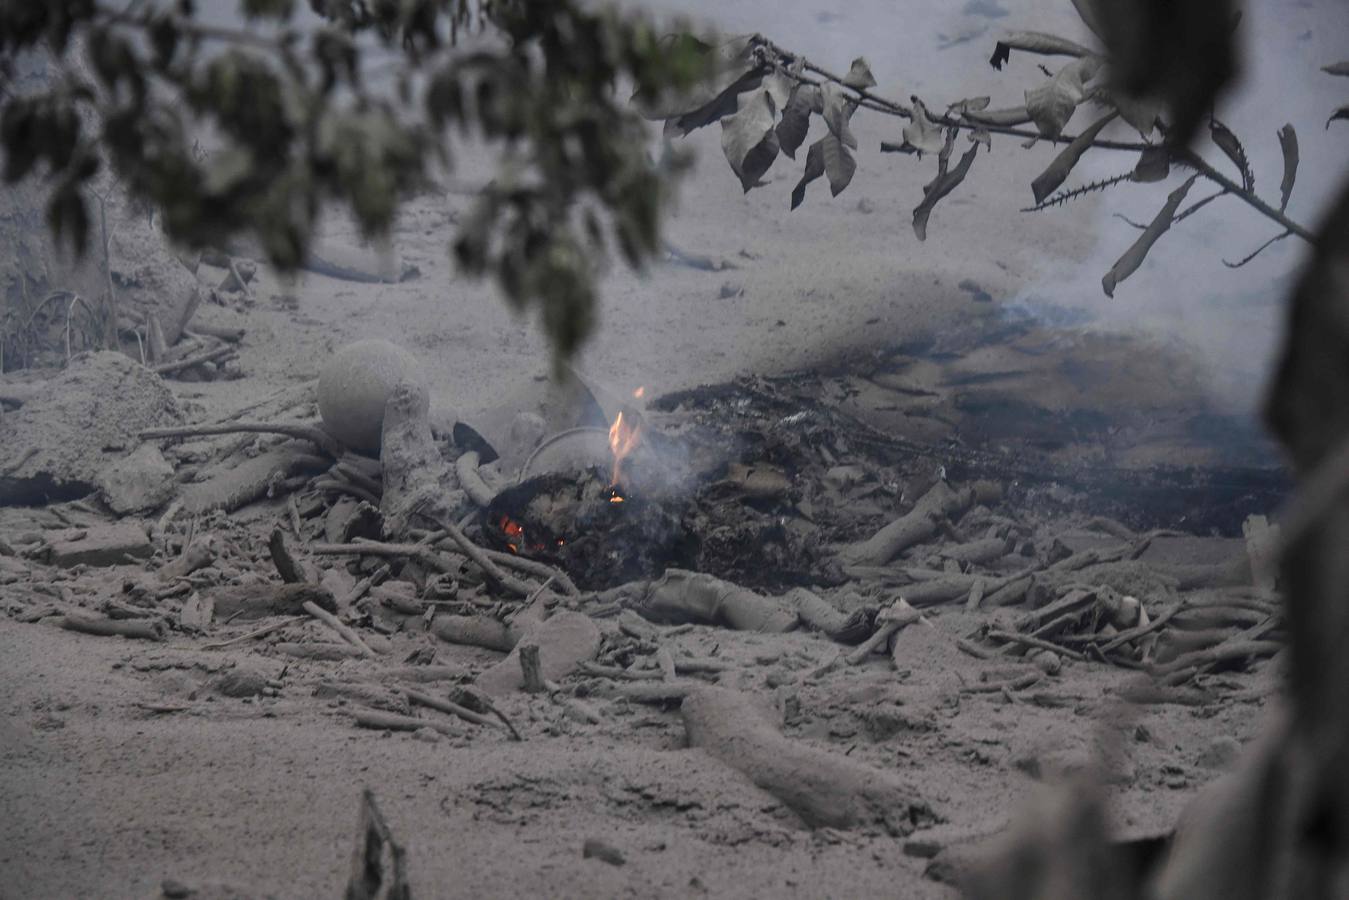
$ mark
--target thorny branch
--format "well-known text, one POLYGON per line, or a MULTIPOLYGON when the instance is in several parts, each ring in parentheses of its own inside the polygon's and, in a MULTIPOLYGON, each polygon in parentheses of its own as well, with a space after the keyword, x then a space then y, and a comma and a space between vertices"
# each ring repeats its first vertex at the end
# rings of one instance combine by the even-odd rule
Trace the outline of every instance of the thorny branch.
MULTIPOLYGON (((912 120, 914 114, 911 107, 879 95, 868 89, 850 85, 843 78, 804 59, 800 55, 764 38, 759 38, 761 45, 772 57, 769 62, 803 84, 821 85, 820 81, 793 72, 791 67, 800 61, 801 68, 853 94, 859 107, 892 116, 912 120)), ((1280 225, 1288 232, 1314 244, 1317 240, 1312 231, 1261 199, 1256 193, 1224 175, 1194 150, 1173 146, 1170 150, 1173 161, 1191 168, 1230 194, 1238 197, 1262 215, 1280 225)), ((1077 139, 1076 135, 1066 134, 1050 137, 1032 129, 974 121, 943 114, 930 117, 933 124, 941 127, 998 134, 1067 145, 1077 139)), ((1150 142, 1095 139, 1089 143, 1092 148, 1140 153, 1158 146, 1150 142)), ((895 152, 897 146, 882 142, 882 152, 895 152)), ((1198 203, 1175 220, 1190 214, 1208 201, 1198 203)), ((1039 210, 1056 202, 1052 200, 1028 209, 1039 210)), ((1070 192, 1070 196, 1058 197, 1058 203, 1077 195, 1070 192)), ((1111 180, 1112 184, 1126 179, 1121 177, 1111 180)))

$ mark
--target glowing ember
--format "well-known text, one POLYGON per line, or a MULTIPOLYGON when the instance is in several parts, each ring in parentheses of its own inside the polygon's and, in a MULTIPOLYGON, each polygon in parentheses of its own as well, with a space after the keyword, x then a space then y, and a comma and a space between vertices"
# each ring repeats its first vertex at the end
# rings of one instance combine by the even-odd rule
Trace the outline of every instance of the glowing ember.
POLYGON ((633 397, 636 399, 643 399, 646 390, 644 386, 639 386, 633 393, 633 397))
POLYGON ((524 530, 522 526, 505 515, 502 515, 498 524, 502 531, 508 537, 508 545, 512 552, 518 552, 524 541, 524 530))
MULTIPOLYGON (((622 461, 640 444, 641 427, 625 421, 624 414, 620 411, 609 430, 609 444, 613 458, 613 466, 610 487, 616 487, 620 481, 622 461)), ((615 495, 610 502, 622 502, 622 498, 615 495)))

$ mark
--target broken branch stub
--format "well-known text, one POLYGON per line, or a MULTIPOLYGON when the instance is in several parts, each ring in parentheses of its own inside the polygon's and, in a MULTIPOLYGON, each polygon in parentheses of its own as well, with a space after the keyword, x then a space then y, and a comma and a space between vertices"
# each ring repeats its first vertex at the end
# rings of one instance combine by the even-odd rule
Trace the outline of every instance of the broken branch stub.
POLYGON ((450 519, 456 518, 465 501, 453 473, 436 446, 429 421, 430 401, 426 388, 419 383, 405 380, 399 383, 390 394, 383 416, 381 450, 383 495, 380 504, 387 535, 404 534, 418 512, 426 511, 433 516, 443 513, 450 519))
POLYGON ((412 896, 407 874, 405 849, 395 839, 370 790, 366 789, 362 792, 356 844, 343 900, 411 900, 412 896), (385 869, 385 851, 389 857, 389 871, 385 869))

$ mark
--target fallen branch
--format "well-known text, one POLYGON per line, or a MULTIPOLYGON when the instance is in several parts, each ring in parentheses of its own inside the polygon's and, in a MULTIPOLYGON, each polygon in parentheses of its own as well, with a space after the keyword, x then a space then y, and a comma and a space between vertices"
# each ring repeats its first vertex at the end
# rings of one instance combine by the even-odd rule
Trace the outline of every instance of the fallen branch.
POLYGON ((448 574, 456 574, 459 567, 454 563, 438 555, 427 544, 391 543, 363 539, 356 542, 343 544, 316 543, 309 546, 309 551, 316 555, 366 554, 380 556, 403 556, 411 558, 433 571, 448 574))
POLYGON ((64 629, 97 636, 120 636, 125 638, 158 641, 164 640, 167 634, 167 629, 162 619, 131 619, 117 620, 75 612, 67 612, 58 623, 64 629))
POLYGON ((203 592, 214 605, 217 617, 222 620, 250 620, 276 615, 294 615, 302 610, 307 602, 329 611, 336 611, 336 600, 326 588, 310 584, 278 584, 262 583, 245 585, 224 585, 203 592))
POLYGON ((394 713, 366 709, 352 711, 352 715, 357 725, 364 728, 380 730, 417 731, 423 728, 429 728, 446 735, 453 736, 460 734, 459 730, 448 723, 439 720, 425 719, 394 713))
MULTIPOLYGON (((911 786, 889 773, 844 756, 785 738, 746 694, 717 687, 701 686, 688 692, 681 709, 690 745, 702 749, 726 765, 737 770, 794 811, 808 826, 843 828, 882 826, 889 834, 902 836, 937 820, 933 811, 911 786)), ((668 689, 683 689, 681 685, 660 685, 668 689)))
POLYGON ((909 625, 920 621, 930 625, 920 612, 901 597, 890 607, 882 611, 876 618, 877 631, 845 658, 849 665, 859 665, 877 650, 888 645, 895 634, 909 625))
POLYGON ((706 574, 669 568, 660 580, 652 583, 642 597, 629 605, 650 622, 678 624, 688 622, 719 625, 738 630, 777 633, 789 631, 798 625, 798 614, 774 598, 767 598, 749 590, 706 574))
MULTIPOLYGON (((215 562, 217 555, 217 548, 213 538, 208 537, 204 540, 195 540, 185 548, 179 556, 159 569, 156 575, 159 580, 165 582, 184 577, 215 562)), ((165 519, 161 519, 155 531, 162 534, 164 530, 165 519)))
POLYGON ((1034 670, 1009 680, 985 684, 967 686, 961 688, 961 693, 975 694, 980 693, 997 693, 1007 690, 1021 690, 1032 686, 1040 681, 1043 677, 1044 673, 1038 670, 1034 670))
POLYGON ((144 440, 155 439, 203 437, 231 434, 258 433, 277 434, 309 441, 334 459, 338 459, 347 451, 344 446, 320 427, 301 423, 235 422, 196 425, 150 429, 139 432, 138 437, 144 440))
POLYGON ((551 580, 570 596, 580 596, 580 591, 572 580, 561 570, 541 562, 509 553, 481 548, 483 555, 501 567, 510 568, 546 580, 551 580))
POLYGON ((189 336, 206 336, 236 344, 241 342, 246 333, 246 329, 212 325, 207 323, 199 322, 183 332, 189 336))
MULTIPOLYGON (((348 458, 334 464, 331 471, 334 476, 350 482, 377 498, 381 495, 383 489, 380 480, 363 471, 348 458)), ((378 498, 373 505, 378 506, 378 498)))
POLYGON ((889 562, 905 549, 928 540, 939 532, 943 522, 957 518, 973 504, 975 496, 974 488, 953 489, 943 480, 938 480, 917 502, 909 512, 884 527, 868 540, 842 548, 839 554, 844 564, 880 566, 889 562))
POLYGON ((309 616, 295 616, 286 618, 278 622, 273 623, 229 640, 204 645, 199 649, 211 651, 225 649, 245 643, 265 636, 288 627, 308 620, 309 616))
POLYGON ((307 601, 301 606, 307 613, 325 624, 345 640, 360 651, 362 655, 372 659, 378 655, 361 639, 359 635, 343 623, 334 615, 311 601, 307 601))
POLYGON ((455 463, 455 472, 461 487, 472 501, 479 507, 484 508, 488 507, 496 496, 496 491, 489 487, 479 474, 480 454, 476 451, 468 451, 460 456, 455 463))
POLYGON ((513 649, 518 640, 518 636, 509 626, 497 619, 487 616, 462 616, 440 615, 432 619, 431 630, 436 637, 449 643, 486 648, 508 653, 513 649))
POLYGON ((528 585, 513 576, 506 574, 487 556, 485 551, 472 542, 454 523, 436 513, 422 512, 422 514, 433 520, 456 545, 459 551, 469 558, 483 573, 486 578, 495 586, 523 597, 529 596, 533 589, 528 585))
POLYGON ((219 361, 237 354, 236 347, 226 344, 202 353, 179 360, 150 367, 151 371, 162 376, 172 374, 205 363, 219 361))
POLYGON ((316 489, 332 493, 344 494, 365 502, 376 508, 380 505, 380 497, 366 490, 357 484, 346 480, 330 478, 315 481, 312 486, 316 489))
POLYGON ((1011 643, 1026 647, 1043 650, 1047 650, 1077 661, 1083 661, 1086 657, 1078 652, 1044 640, 1015 632, 996 630, 991 630, 984 636, 990 640, 1011 643))
POLYGON ((497 728, 503 728, 509 731, 515 741, 523 740, 513 726, 498 713, 496 718, 479 713, 451 701, 413 690, 405 690, 405 694, 410 703, 417 704, 456 716, 474 724, 497 728))

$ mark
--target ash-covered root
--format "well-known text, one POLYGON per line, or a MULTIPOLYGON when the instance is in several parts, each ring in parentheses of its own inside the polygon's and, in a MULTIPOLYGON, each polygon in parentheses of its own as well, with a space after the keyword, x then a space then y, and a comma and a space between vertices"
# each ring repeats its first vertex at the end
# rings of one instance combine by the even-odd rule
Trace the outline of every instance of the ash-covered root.
POLYGON ((383 421, 381 452, 383 493, 380 508, 384 516, 386 533, 393 536, 404 534, 417 514, 424 511, 434 517, 441 514, 453 520, 464 505, 464 496, 449 465, 441 455, 433 437, 429 419, 430 403, 426 387, 405 379, 395 387, 386 405, 383 421))
POLYGON ((778 633, 792 630, 798 623, 797 611, 776 598, 765 597, 749 590, 706 574, 669 568, 660 580, 652 583, 642 598, 632 607, 646 619, 660 623, 695 623, 720 625, 738 630, 778 633))
POLYGON ((880 827, 891 834, 901 836, 938 821, 938 817, 912 787, 889 773, 840 754, 813 747, 785 737, 746 694, 706 685, 689 692, 681 707, 690 746, 701 748, 721 762, 745 774, 756 785, 779 799, 811 827, 855 828, 880 827))
POLYGON ((928 540, 936 535, 945 521, 957 518, 973 505, 976 492, 973 486, 954 490, 943 480, 938 480, 917 502, 911 511, 885 526, 869 539, 843 548, 839 554, 844 564, 855 565, 882 566, 889 562, 905 549, 928 540))

